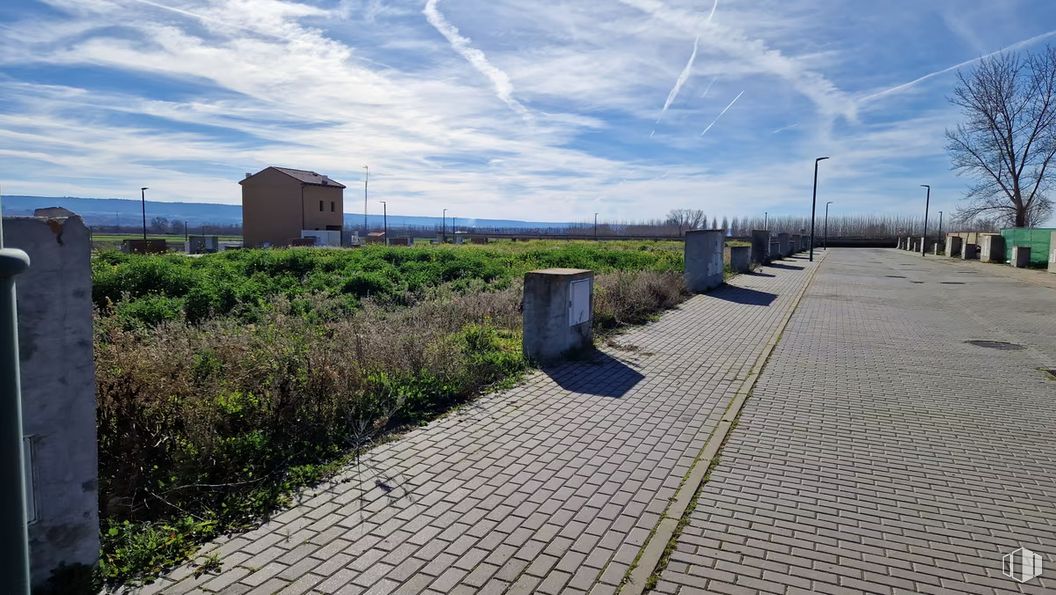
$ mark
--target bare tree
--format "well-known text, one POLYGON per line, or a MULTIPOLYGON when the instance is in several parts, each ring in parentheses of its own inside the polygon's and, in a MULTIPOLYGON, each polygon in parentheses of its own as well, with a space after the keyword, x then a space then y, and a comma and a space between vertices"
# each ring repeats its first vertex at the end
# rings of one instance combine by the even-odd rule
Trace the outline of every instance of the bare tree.
POLYGON ((150 224, 150 228, 153 232, 160 233, 164 233, 168 232, 169 228, 169 221, 166 217, 157 216, 152 219, 150 224))
POLYGON ((1013 53, 1004 53, 982 59, 971 73, 958 72, 959 83, 950 101, 961 108, 966 121, 953 130, 946 130, 947 146, 955 170, 976 179, 959 211, 960 219, 971 220, 981 216, 1003 220, 1017 227, 1024 227, 1044 221, 1052 213, 1052 204, 1046 193, 1050 186, 1051 173, 1048 169, 1056 152, 1056 49, 1047 46, 1042 52, 1025 56, 1013 53))
POLYGON ((674 209, 669 212, 666 222, 668 225, 677 226, 680 236, 686 230, 697 229, 701 227, 706 219, 704 212, 699 209, 674 209))

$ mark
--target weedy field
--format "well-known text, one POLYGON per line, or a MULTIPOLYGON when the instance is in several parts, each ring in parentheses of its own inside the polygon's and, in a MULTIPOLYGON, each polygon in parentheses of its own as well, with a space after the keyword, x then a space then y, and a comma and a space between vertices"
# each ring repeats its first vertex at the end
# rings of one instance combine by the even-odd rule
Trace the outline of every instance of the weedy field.
POLYGON ((595 325, 599 333, 645 321, 685 299, 681 242, 535 242, 465 246, 395 247, 372 246, 354 250, 302 249, 229 251, 195 258, 174 254, 149 256, 102 252, 93 258, 93 296, 96 306, 96 352, 103 559, 96 577, 111 584, 140 582, 191 556, 199 543, 222 532, 251 525, 285 503, 293 490, 326 477, 373 443, 401 430, 430 420, 484 391, 512 384, 531 366, 521 355, 521 279, 527 270, 550 267, 590 268, 596 272, 595 325))

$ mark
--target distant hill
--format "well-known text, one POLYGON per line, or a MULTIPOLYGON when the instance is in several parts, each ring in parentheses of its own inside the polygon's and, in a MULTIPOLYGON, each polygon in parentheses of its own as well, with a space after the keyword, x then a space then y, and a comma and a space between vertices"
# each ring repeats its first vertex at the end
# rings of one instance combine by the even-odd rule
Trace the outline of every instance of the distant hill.
MULTIPOLYGON (((80 215, 89 226, 114 225, 129 227, 140 225, 142 216, 140 200, 108 198, 54 197, 6 195, 1 198, 4 216, 20 216, 31 215, 35 209, 46 207, 63 207, 80 215)), ((146 201, 146 213, 148 224, 155 217, 163 217, 172 221, 186 221, 191 228, 202 225, 241 225, 241 206, 212 203, 197 203, 146 201)), ((531 222, 515 220, 485 219, 468 219, 460 216, 454 221, 460 227, 471 225, 476 227, 517 229, 562 228, 571 227, 571 223, 553 222, 531 222)), ((410 216, 388 215, 389 228, 409 227, 439 227, 442 222, 442 217, 410 216)), ((344 218, 346 225, 362 225, 362 215, 345 213, 344 218)), ((383 223, 381 214, 369 214, 367 223, 372 227, 380 227, 383 223)), ((452 226, 452 217, 447 217, 447 225, 452 226)))

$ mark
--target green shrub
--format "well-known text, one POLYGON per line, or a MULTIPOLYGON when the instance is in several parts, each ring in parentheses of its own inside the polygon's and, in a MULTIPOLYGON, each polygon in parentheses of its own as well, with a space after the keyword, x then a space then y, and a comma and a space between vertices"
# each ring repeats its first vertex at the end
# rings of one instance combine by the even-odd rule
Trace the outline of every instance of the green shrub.
POLYGON ((148 295, 135 300, 124 300, 118 303, 114 312, 115 317, 123 323, 126 328, 135 328, 145 326, 155 326, 167 321, 179 320, 183 316, 184 300, 160 295, 148 295))

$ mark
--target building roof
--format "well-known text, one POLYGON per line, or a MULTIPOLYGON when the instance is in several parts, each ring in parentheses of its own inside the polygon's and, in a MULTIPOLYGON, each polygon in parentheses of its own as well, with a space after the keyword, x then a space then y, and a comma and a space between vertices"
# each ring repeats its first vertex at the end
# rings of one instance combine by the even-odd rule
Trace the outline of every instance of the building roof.
POLYGON ((246 180, 269 169, 273 169, 296 179, 304 184, 322 186, 331 186, 341 188, 347 188, 344 185, 332 179, 325 175, 313 171, 271 166, 251 176, 247 176, 246 180))

